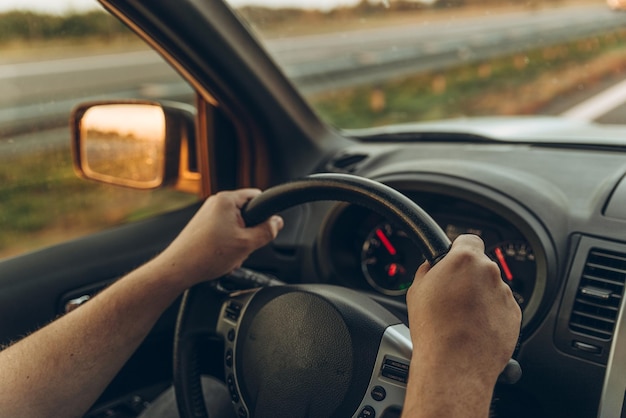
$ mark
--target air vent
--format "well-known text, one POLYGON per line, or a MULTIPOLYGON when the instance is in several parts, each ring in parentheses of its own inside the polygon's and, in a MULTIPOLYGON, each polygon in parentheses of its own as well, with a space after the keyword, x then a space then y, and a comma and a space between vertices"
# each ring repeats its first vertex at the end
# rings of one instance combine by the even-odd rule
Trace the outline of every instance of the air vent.
POLYGON ((366 159, 368 156, 367 154, 359 153, 346 153, 348 154, 343 154, 336 157, 331 160, 329 169, 335 172, 340 172, 349 173, 355 171, 356 165, 366 159))
POLYGON ((581 279, 574 303, 570 319, 569 326, 572 331, 603 340, 610 340, 612 337, 624 288, 626 277, 626 254, 592 248, 589 253, 583 270, 581 279))

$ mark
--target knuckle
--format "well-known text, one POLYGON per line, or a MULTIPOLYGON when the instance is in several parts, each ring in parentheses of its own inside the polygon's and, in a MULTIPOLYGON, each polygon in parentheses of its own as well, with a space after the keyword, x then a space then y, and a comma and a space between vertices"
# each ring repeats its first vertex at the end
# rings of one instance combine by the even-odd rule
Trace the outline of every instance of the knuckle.
POLYGON ((466 247, 459 247, 453 254, 453 262, 460 264, 470 263, 476 259, 477 253, 470 248, 466 247))
POLYGON ((222 191, 221 191, 208 198, 210 199, 216 204, 220 205, 227 201, 229 199, 228 192, 222 191))
POLYGON ((466 234, 462 235, 463 239, 467 240, 473 243, 473 244, 477 244, 481 245, 483 244, 483 240, 477 235, 473 234, 466 234))
POLYGON ((501 270, 497 263, 487 258, 486 267, 488 274, 499 280, 501 280, 501 270))
POLYGON ((478 236, 473 234, 463 234, 456 237, 455 244, 458 246, 468 247, 471 248, 478 249, 482 252, 484 248, 484 243, 482 239, 478 236))

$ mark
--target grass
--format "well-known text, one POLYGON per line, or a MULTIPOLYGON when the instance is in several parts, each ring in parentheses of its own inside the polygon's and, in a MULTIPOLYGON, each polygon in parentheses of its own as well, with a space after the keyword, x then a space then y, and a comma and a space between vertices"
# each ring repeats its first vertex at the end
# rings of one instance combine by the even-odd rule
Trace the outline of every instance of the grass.
POLYGON ((0 64, 27 61, 39 61, 49 59, 53 60, 65 58, 80 57, 91 55, 111 54, 139 50, 146 50, 150 48, 140 39, 134 35, 120 36, 108 39, 104 39, 99 37, 89 37, 81 39, 58 39, 16 40, 0 43, 0 64))
POLYGON ((15 157, 0 164, 0 182, 3 186, 0 190, 0 228, 0 257, 8 256, 127 222, 141 219, 183 206, 197 200, 196 196, 170 190, 138 191, 81 180, 73 172, 70 153, 65 149, 15 157))
POLYGON ((342 128, 358 128, 391 124, 468 116, 538 114, 545 107, 568 94, 588 87, 606 78, 626 73, 626 30, 621 30, 613 33, 560 45, 540 48, 522 53, 485 61, 459 65, 444 72, 425 73, 385 82, 314 95, 309 99, 321 116, 332 124, 342 128))

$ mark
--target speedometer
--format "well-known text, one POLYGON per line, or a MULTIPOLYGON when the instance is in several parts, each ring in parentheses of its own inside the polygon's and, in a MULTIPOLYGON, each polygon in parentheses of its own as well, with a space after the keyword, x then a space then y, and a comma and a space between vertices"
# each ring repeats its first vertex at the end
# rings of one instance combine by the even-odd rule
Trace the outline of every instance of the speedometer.
POLYGON ((366 279, 371 286, 382 293, 390 295, 400 295, 405 293, 413 281, 416 270, 424 260, 419 249, 408 237, 404 231, 397 229, 390 224, 385 222, 378 225, 369 233, 363 244, 361 252, 361 267, 366 279))

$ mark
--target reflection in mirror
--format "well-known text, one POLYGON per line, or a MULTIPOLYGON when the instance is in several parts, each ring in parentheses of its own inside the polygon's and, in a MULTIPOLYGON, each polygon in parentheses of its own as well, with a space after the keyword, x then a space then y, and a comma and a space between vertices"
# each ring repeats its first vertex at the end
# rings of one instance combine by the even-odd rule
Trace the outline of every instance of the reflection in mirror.
POLYGON ((160 106, 149 104, 105 104, 91 107, 83 115, 80 126, 82 168, 86 176, 97 180, 141 188, 156 188, 163 182, 166 130, 164 112, 160 106))

